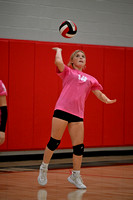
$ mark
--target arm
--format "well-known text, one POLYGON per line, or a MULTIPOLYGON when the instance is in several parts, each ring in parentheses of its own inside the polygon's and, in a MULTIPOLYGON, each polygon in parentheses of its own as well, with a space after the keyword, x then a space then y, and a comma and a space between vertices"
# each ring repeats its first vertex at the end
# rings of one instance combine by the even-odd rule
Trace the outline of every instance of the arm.
POLYGON ((92 92, 95 94, 98 99, 107 104, 111 104, 116 102, 116 99, 112 100, 111 100, 104 94, 99 90, 93 90, 92 92))
POLYGON ((53 47, 55 48, 51 48, 56 51, 55 59, 55 63, 58 68, 60 72, 63 72, 64 68, 64 63, 62 57, 62 52, 61 54, 62 49, 57 47, 53 47))

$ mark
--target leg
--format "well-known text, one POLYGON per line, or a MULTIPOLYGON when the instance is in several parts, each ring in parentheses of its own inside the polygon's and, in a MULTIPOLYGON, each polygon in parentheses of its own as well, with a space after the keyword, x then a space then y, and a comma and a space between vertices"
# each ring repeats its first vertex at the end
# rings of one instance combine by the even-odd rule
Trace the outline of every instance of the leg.
POLYGON ((51 136, 50 140, 45 150, 42 165, 41 163, 38 179, 38 183, 43 186, 47 184, 47 175, 48 165, 53 154, 55 149, 56 149, 59 144, 63 134, 65 130, 68 123, 68 122, 61 119, 60 119, 53 117, 52 121, 52 125, 51 136))
POLYGON ((5 139, 5 132, 0 131, 0 145, 2 145, 4 143, 5 139))
MULTIPOLYGON (((72 145, 75 146, 81 144, 83 144, 84 138, 84 126, 83 122, 73 122, 69 124, 68 123, 68 128, 70 136, 72 141, 72 145)), ((73 170, 80 170, 81 166, 82 159, 82 155, 78 156, 80 155, 77 155, 73 154, 73 170)))
POLYGON ((84 142, 84 126, 83 122, 73 122, 68 125, 68 129, 71 137, 73 148, 73 170, 72 175, 68 177, 68 181, 76 186, 77 188, 82 189, 86 189, 86 187, 83 183, 80 175, 80 171, 82 159, 82 157, 84 149, 83 140, 84 142))
MULTIPOLYGON (((68 123, 68 122, 61 119, 60 119, 53 117, 52 122, 52 124, 51 137, 57 140, 61 140, 62 137, 68 123)), ((52 156, 54 152, 55 151, 50 150, 48 147, 46 147, 44 155, 43 162, 47 164, 49 163, 52 156)))

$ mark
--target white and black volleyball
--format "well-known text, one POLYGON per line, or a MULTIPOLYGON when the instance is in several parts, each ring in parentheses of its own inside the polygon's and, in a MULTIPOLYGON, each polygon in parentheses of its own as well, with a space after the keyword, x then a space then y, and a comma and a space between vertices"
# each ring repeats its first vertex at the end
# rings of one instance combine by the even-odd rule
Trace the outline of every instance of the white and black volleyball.
POLYGON ((75 36, 76 32, 77 32, 77 28, 76 24, 72 21, 71 20, 67 20, 63 22, 62 23, 59 28, 59 31, 62 36, 66 38, 73 38, 71 37, 75 36))

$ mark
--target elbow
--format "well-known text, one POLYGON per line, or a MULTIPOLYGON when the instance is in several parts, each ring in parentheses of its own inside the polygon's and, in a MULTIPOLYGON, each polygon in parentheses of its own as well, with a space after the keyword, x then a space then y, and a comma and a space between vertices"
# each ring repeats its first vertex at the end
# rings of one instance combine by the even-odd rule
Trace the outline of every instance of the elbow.
POLYGON ((55 65, 57 65, 57 66, 61 64, 63 64, 61 59, 55 59, 55 65))
POLYGON ((64 65, 63 61, 59 59, 60 60, 56 59, 55 62, 55 64, 58 68, 61 73, 64 69, 64 65))

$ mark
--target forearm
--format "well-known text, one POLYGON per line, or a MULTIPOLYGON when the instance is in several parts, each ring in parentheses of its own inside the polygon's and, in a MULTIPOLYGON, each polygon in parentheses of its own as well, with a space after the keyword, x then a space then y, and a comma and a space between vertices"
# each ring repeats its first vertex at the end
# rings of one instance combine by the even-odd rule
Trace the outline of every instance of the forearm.
POLYGON ((63 62, 62 55, 62 50, 58 48, 56 52, 55 59, 55 64, 59 62, 63 62))
POLYGON ((97 97, 99 100, 107 104, 110 99, 103 93, 101 92, 97 97))
POLYGON ((61 73, 64 69, 64 65, 62 57, 62 49, 56 47, 52 49, 56 50, 55 61, 55 63, 61 73))
POLYGON ((96 95, 99 100, 107 104, 111 104, 116 102, 116 99, 112 100, 111 100, 103 93, 99 90, 95 90, 92 92, 96 95))

